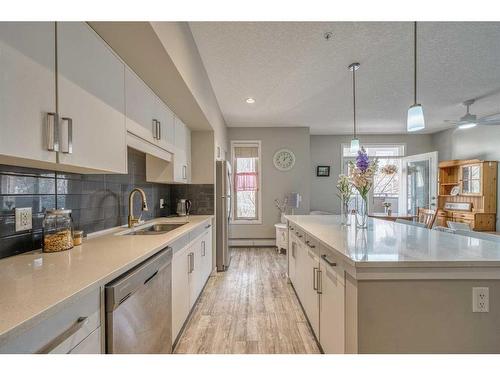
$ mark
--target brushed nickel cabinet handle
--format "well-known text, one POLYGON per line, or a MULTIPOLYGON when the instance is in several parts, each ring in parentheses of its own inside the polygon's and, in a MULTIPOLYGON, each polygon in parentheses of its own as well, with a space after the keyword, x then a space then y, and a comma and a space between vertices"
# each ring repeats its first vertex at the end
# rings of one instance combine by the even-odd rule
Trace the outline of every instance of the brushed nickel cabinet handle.
POLYGON ((206 255, 205 246, 205 241, 202 241, 202 256, 205 256, 206 255))
POLYGON ((334 267, 338 265, 336 263, 329 260, 326 254, 323 254, 321 257, 329 266, 334 267))
POLYGON ((158 120, 154 119, 152 121, 152 127, 153 137, 154 139, 158 139, 158 132, 157 121, 158 120))
POLYGON ((313 289, 317 291, 318 290, 317 281, 317 277, 316 277, 318 268, 317 267, 313 267, 313 289))
POLYGON ((317 279, 318 287, 317 292, 318 294, 322 294, 322 272, 319 268, 317 271, 317 279))
POLYGON ((210 223, 209 225, 207 225, 206 224, 205 229, 207 229, 211 227, 210 223))
POLYGON ((61 119, 63 123, 67 123, 67 145, 66 149, 62 149, 62 146, 61 148, 61 152, 64 153, 68 154, 72 154, 72 141, 73 137, 72 124, 72 119, 68 117, 62 117, 61 119))
POLYGON ((36 354, 48 354, 67 339, 75 333, 85 325, 88 321, 88 317, 79 317, 74 324, 73 324, 67 329, 51 341, 36 352, 36 354))
POLYGON ((158 134, 158 138, 156 139, 161 140, 161 122, 159 121, 157 121, 158 134))
POLYGON ((48 112, 46 116, 46 128, 47 150, 52 151, 59 152, 59 144, 58 121, 58 117, 57 113, 52 112, 48 112))

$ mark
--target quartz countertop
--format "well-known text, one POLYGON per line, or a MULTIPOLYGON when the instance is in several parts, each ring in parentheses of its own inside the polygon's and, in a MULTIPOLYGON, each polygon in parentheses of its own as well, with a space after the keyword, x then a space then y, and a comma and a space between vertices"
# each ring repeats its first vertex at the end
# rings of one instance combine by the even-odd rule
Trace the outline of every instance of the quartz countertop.
POLYGON ((356 229, 355 225, 347 226, 342 226, 338 215, 287 215, 287 219, 321 242, 323 246, 330 248, 348 264, 357 268, 368 267, 493 267, 500 268, 500 243, 449 233, 373 218, 368 218, 368 229, 356 229))
POLYGON ((154 235, 116 235, 127 228, 121 227, 109 230, 104 234, 85 239, 83 244, 70 250, 57 253, 44 253, 37 251, 22 254, 0 260, 0 345, 9 338, 22 332, 80 296, 93 289, 103 286, 120 275, 153 255, 200 225, 212 220, 213 216, 192 215, 187 218, 160 218, 149 221, 144 226, 151 223, 187 223, 167 233, 154 235))

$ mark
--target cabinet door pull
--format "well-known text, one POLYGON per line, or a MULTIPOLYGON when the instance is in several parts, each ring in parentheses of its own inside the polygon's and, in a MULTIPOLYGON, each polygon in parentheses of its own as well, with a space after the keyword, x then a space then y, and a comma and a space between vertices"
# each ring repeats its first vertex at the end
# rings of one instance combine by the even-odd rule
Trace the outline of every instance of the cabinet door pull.
POLYGON ((211 227, 210 223, 209 225, 207 225, 206 224, 205 229, 207 229, 211 227))
POLYGON ((318 290, 317 281, 317 272, 315 272, 319 269, 317 267, 313 267, 313 289, 317 291, 318 290))
POLYGON ((291 254, 293 258, 296 258, 295 252, 296 248, 296 243, 294 242, 292 242, 292 254, 291 254))
POLYGON ((202 256, 203 256, 207 255, 204 253, 206 253, 205 248, 205 241, 202 241, 202 256))
POLYGON ((318 287, 317 292, 318 294, 322 294, 322 272, 319 268, 317 271, 317 279, 318 287))
POLYGON ((55 152, 59 151, 59 146, 58 121, 58 117, 57 113, 52 112, 48 112, 46 116, 46 128, 47 150, 50 151, 55 151, 55 152))
POLYGON ((320 257, 330 266, 333 267, 337 266, 336 262, 333 262, 329 260, 326 254, 324 254, 320 257))
POLYGON ((60 152, 68 154, 72 154, 72 140, 73 136, 72 131, 72 119, 68 117, 63 117, 61 118, 62 122, 67 124, 67 144, 65 149, 62 149, 62 146, 60 152))
POLYGON ((158 137, 158 138, 156 139, 161 140, 161 122, 159 121, 157 121, 158 137))
POLYGON ((48 354, 67 339, 75 333, 85 325, 88 321, 88 317, 79 317, 74 324, 73 324, 66 330, 56 337, 51 341, 36 352, 36 354, 48 354))
POLYGON ((153 119, 152 122, 152 127, 153 137, 154 139, 158 139, 158 121, 155 119, 153 119))
POLYGON ((185 179, 187 178, 187 166, 185 165, 183 165, 182 174, 182 178, 185 179))

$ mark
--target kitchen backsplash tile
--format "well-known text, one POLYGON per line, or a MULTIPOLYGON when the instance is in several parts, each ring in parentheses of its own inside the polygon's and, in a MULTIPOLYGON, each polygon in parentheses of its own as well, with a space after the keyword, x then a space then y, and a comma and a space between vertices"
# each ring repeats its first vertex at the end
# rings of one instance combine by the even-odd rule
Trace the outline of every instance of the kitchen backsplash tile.
MULTIPOLYGON (((128 212, 128 194, 134 187, 140 187, 146 192, 149 210, 142 213, 142 219, 147 219, 175 214, 177 198, 185 198, 193 200, 191 214, 214 214, 214 185, 169 185, 150 183, 145 180, 145 154, 129 148, 128 153, 128 174, 120 175, 108 175, 102 174, 86 175, 4 165, 0 165, 0 258, 18 254, 40 248, 43 216, 46 209, 55 208, 71 208, 75 227, 89 233, 126 224, 128 212), (33 230, 15 233, 15 207, 31 207, 33 214, 33 230), (160 198, 164 199, 166 208, 161 209, 159 205, 160 198)), ((134 200, 134 214, 138 217, 141 213, 140 199, 136 196, 134 200)))

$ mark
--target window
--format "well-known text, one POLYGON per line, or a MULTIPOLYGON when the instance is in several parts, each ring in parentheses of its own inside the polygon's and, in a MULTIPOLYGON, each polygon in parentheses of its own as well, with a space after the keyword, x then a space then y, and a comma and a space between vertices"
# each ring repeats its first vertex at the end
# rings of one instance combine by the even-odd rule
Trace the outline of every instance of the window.
POLYGON ((260 141, 231 141, 232 157, 232 161, 234 173, 234 192, 233 222, 237 224, 261 224, 261 178, 260 174, 261 168, 261 145, 260 141))
MULTIPOLYGON (((370 202, 369 206, 370 212, 384 212, 385 208, 384 204, 390 204, 393 212, 399 212, 399 207, 403 198, 401 194, 402 178, 402 159, 404 156, 404 145, 383 145, 369 144, 363 146, 370 158, 378 158, 379 162, 379 167, 377 172, 374 177, 374 183, 369 198, 370 202), (383 168, 389 165, 396 165, 396 172, 392 174, 387 174, 383 172, 383 168)), ((342 145, 343 169, 345 174, 348 174, 348 166, 350 160, 354 161, 357 154, 351 153, 349 145, 342 145)), ((355 196, 351 204, 351 209, 355 207, 358 195, 355 189, 355 196)))

